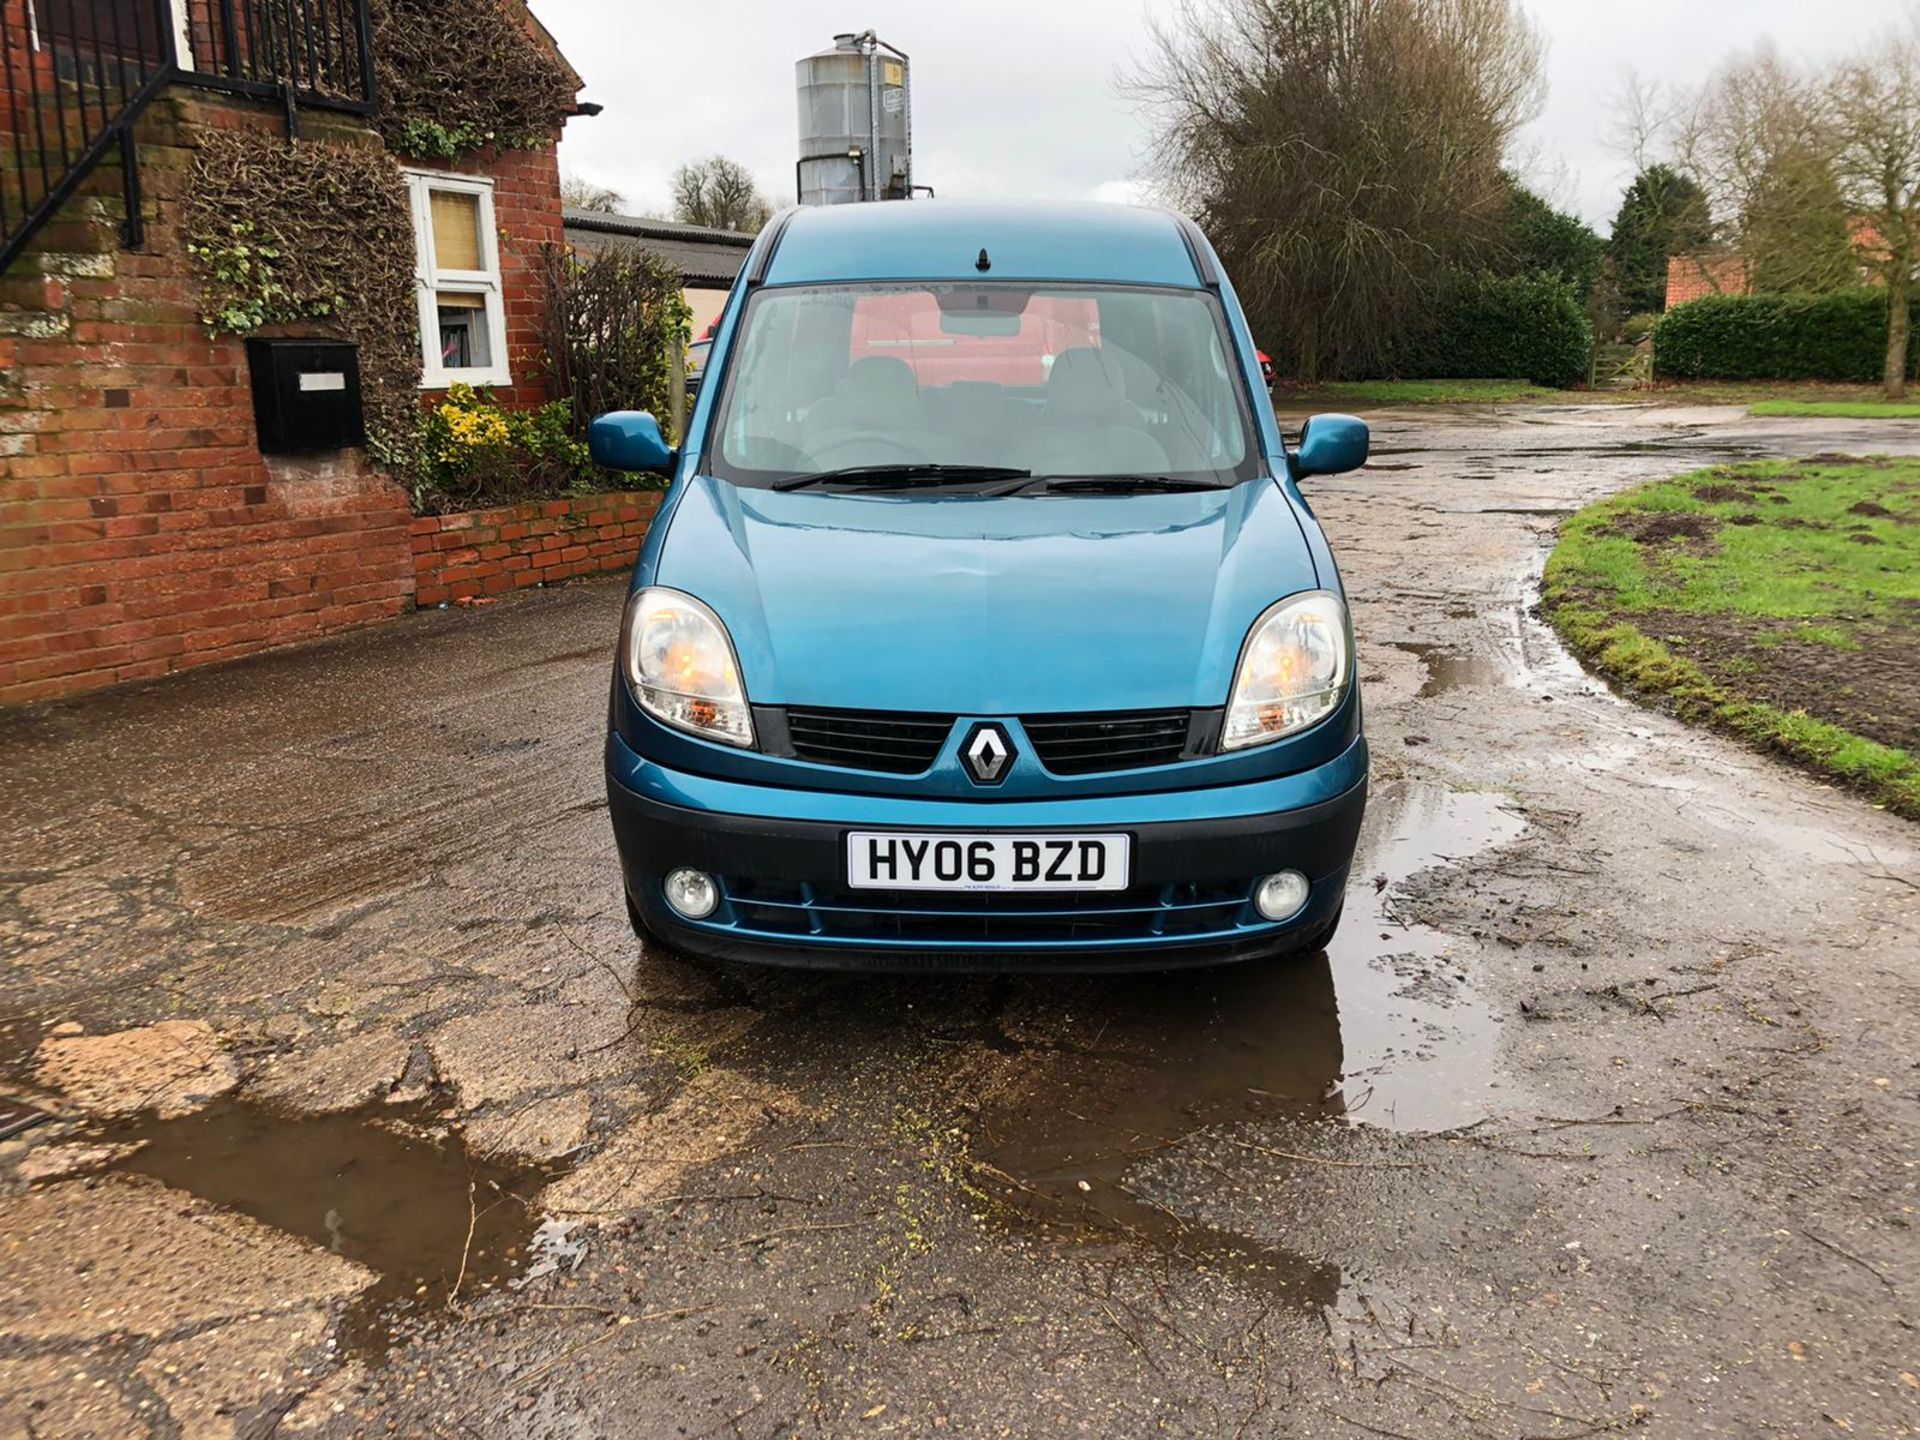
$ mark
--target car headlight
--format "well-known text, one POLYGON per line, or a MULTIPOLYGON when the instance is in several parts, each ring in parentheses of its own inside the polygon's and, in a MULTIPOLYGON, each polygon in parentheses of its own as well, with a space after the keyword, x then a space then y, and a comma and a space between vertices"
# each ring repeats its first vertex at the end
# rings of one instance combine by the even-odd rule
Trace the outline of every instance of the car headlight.
POLYGON ((636 592, 629 601, 622 626, 621 657, 626 679, 643 709, 666 724, 701 737, 743 747, 754 745, 754 732, 736 658, 726 630, 710 608, 693 597, 669 588, 649 587, 636 592))
POLYGON ((1221 749, 1227 751, 1270 742, 1305 729, 1331 714, 1340 703, 1350 679, 1351 642, 1345 605, 1330 592, 1311 592, 1280 602, 1263 613, 1250 630, 1241 657, 1222 732, 1221 749))

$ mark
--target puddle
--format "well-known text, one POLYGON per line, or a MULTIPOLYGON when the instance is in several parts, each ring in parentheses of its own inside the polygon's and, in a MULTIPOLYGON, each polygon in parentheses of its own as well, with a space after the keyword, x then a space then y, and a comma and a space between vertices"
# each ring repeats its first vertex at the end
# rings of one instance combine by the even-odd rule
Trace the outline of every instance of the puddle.
POLYGON ((1507 668, 1493 658, 1450 651, 1432 644, 1417 642, 1389 642, 1389 647, 1416 656, 1426 669, 1426 678, 1417 693, 1418 698, 1428 698, 1461 688, 1498 686, 1507 680, 1507 668))
POLYGON ((9 1139, 49 1122, 54 1118, 49 1113, 23 1101, 13 1100, 0 1096, 0 1142, 9 1139))
POLYGON ((378 1361, 409 1317, 442 1311, 457 1280, 461 1296, 472 1296, 506 1278, 522 1258, 535 1222, 525 1203, 546 1177, 482 1162, 467 1155, 456 1142, 388 1128, 403 1113, 286 1116, 225 1099, 193 1114, 169 1120, 147 1117, 103 1127, 87 1137, 111 1144, 140 1143, 142 1147, 113 1168, 146 1175, 316 1244, 377 1271, 381 1279, 353 1303, 339 1331, 342 1349, 378 1361))
POLYGON ((1498 1022, 1461 970, 1446 959, 1450 936, 1400 917, 1408 878, 1516 839, 1525 827, 1498 796, 1454 792, 1428 784, 1384 786, 1370 801, 1370 821, 1352 873, 1343 927, 1328 952, 1308 958, 1180 974, 1077 982, 1021 982, 1001 1018, 1012 1044, 1033 1060, 1016 1099, 989 1100, 980 1110, 974 1153, 1014 1182, 1013 1207, 1044 1225, 1121 1232, 1214 1268, 1252 1275, 1296 1301, 1331 1304, 1341 1283, 1338 1267, 1184 1220, 1132 1193, 1124 1182, 1135 1162, 1209 1126, 1253 1119, 1330 1119, 1406 1131, 1446 1130, 1482 1118, 1498 1085, 1498 1022))
POLYGON ((34 1055, 47 1029, 46 1024, 36 1016, 22 1014, 0 1018, 0 1094, 30 1089, 34 1055))
POLYGON ((1002 1198, 1015 1213, 1047 1230, 1126 1236, 1188 1263, 1256 1283, 1300 1305, 1330 1304, 1340 1284, 1338 1267, 1186 1220, 1130 1191, 1125 1174, 1137 1161, 1206 1126, 1234 1121, 1325 1114, 1325 1097, 1337 1094, 1343 1064, 1332 977, 1324 956, 1298 962, 1231 967, 1218 971, 1022 986, 1002 1020, 1021 1035, 1031 1067, 1015 1097, 988 1102, 980 1111, 972 1150, 1013 1182, 1002 1198), (1056 1041, 1040 1037, 1059 1028, 1064 1012, 1085 1019, 1056 1041))
POLYGON ((1499 795, 1456 792, 1431 784, 1409 783, 1382 787, 1370 799, 1369 823, 1354 863, 1342 928, 1328 948, 1345 1054, 1342 1084, 1344 1113, 1355 1122, 1402 1131, 1433 1131, 1454 1128, 1483 1118, 1498 1084, 1497 1049, 1499 1022, 1466 973, 1446 958, 1452 939, 1445 931, 1403 919, 1405 881, 1426 870, 1459 862, 1518 838, 1526 826, 1499 795))

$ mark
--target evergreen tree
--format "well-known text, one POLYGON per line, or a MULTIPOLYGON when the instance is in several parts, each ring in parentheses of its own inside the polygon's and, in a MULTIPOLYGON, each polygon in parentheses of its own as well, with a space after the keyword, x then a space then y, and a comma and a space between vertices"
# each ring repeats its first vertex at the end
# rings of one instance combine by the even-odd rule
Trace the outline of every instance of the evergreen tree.
POLYGON ((1664 309, 1669 256, 1697 252, 1711 243, 1713 231, 1706 195, 1698 184, 1665 164, 1656 164, 1640 172, 1625 192, 1607 249, 1616 273, 1621 302, 1629 314, 1653 313, 1664 309))
POLYGON ((1508 207, 1506 270, 1512 274, 1528 276, 1548 275, 1568 283, 1583 306, 1588 302, 1598 278, 1606 247, 1601 237, 1580 219, 1559 211, 1542 198, 1514 180, 1511 185, 1508 207))

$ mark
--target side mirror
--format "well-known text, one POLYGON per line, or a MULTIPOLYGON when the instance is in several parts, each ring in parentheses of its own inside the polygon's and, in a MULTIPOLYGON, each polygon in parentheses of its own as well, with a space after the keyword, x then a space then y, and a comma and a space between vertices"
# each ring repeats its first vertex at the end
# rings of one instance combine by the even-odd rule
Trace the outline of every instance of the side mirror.
POLYGON ((589 448, 592 459, 600 465, 620 471, 661 473, 671 471, 675 461, 675 452, 666 442, 656 418, 647 411, 615 411, 597 417, 592 421, 589 432, 589 448))
POLYGON ((1312 416, 1303 427, 1299 446, 1295 456, 1295 469, 1298 476, 1334 475, 1359 469, 1368 459, 1370 444, 1369 430, 1364 422, 1350 415, 1330 413, 1312 416))

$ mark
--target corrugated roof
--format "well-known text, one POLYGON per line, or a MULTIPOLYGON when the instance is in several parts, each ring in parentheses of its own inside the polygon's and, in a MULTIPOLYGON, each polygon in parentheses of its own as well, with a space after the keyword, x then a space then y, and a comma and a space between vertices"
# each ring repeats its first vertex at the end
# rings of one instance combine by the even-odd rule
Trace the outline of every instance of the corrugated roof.
POLYGON ((577 251, 594 252, 612 245, 637 244, 681 271, 689 286, 729 288, 741 268, 755 236, 644 217, 611 214, 568 207, 564 212, 565 238, 577 251))

